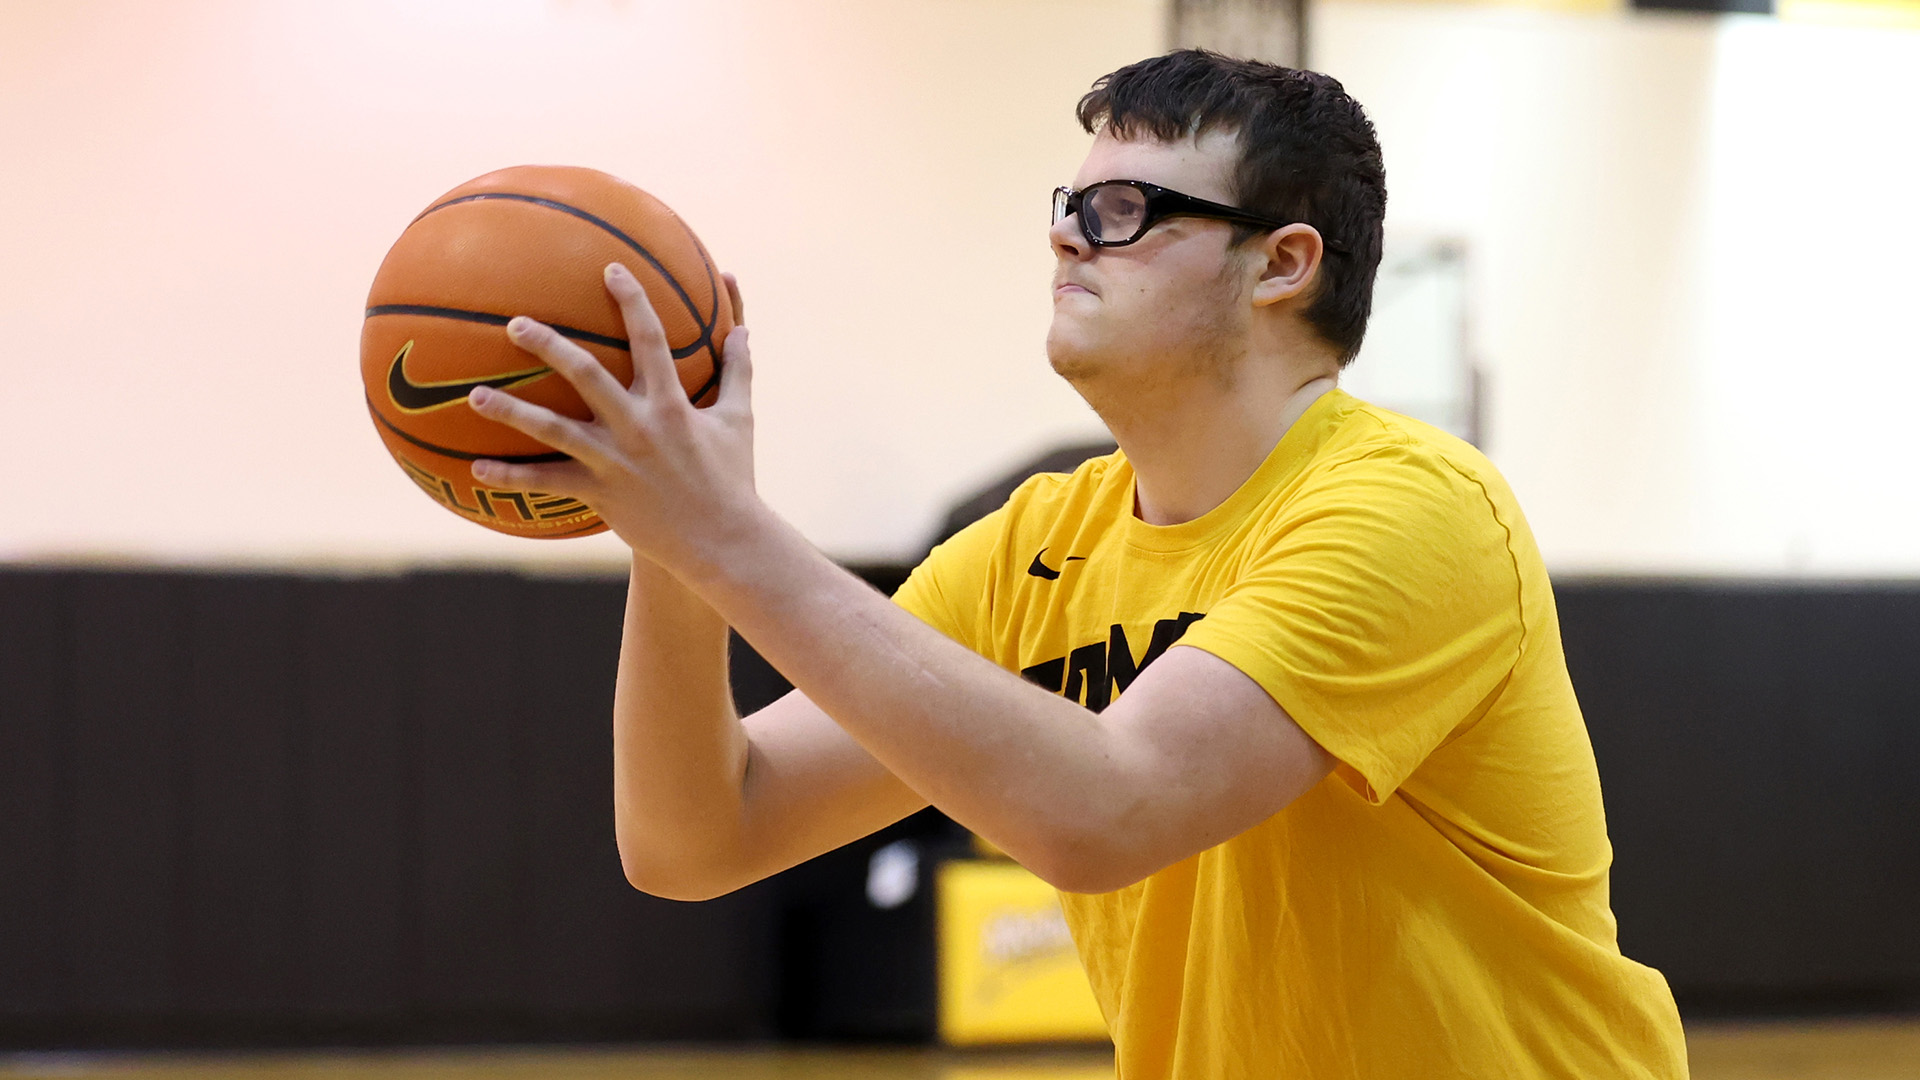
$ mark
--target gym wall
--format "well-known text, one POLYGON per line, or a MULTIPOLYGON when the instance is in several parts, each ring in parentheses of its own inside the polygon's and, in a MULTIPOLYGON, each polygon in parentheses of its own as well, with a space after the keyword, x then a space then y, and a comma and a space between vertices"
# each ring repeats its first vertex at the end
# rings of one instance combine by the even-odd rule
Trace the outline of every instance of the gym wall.
POLYGON ((1920 32, 1798 23, 1769 17, 1616 11, 1578 14, 1501 6, 1325 0, 1312 6, 1314 62, 1341 77, 1376 119, 1388 160, 1390 227, 1458 237, 1469 250, 1471 336, 1489 378, 1487 449, 1513 485, 1555 571, 1842 577, 1920 574, 1920 487, 1910 477, 1910 403, 1920 399, 1920 339, 1907 324, 1920 284, 1920 204, 1911 196, 1920 147, 1908 134, 1920 109, 1920 32))
POLYGON ((784 0, 364 0, 292 5, 270 0, 29 0, 0 5, 0 133, 16 148, 0 178, 0 310, 17 329, 0 347, 6 399, 20 417, 0 427, 0 456, 32 463, 36 490, 58 494, 36 510, 0 515, 0 560, 379 565, 457 562, 617 565, 617 541, 520 544, 463 524, 418 494, 374 438, 356 371, 361 314, 374 269, 407 222, 443 190, 502 165, 537 162, 591 165, 630 179, 675 207, 741 282, 756 338, 761 490, 832 553, 905 552, 964 489, 1053 443, 1099 432, 1097 421, 1045 365, 1050 189, 1072 174, 1085 144, 1070 109, 1093 77, 1158 48, 1158 6, 1150 0, 842 0, 793 4, 784 0))
MULTIPOLYGON (((934 1020, 931 873, 951 829, 932 811, 722 899, 692 905, 645 897, 622 880, 609 810, 611 679, 624 589, 617 583, 460 571, 357 578, 169 571, 0 571, 0 762, 0 1049, 283 1043, 930 1036, 934 1020), (902 839, 919 845, 920 887, 899 907, 871 902, 866 882, 874 852, 902 839)), ((1624 951, 1667 975, 1687 1017, 1920 1006, 1920 929, 1910 899, 1920 887, 1920 685, 1904 661, 1920 628, 1920 588, 1796 586, 1606 579, 1565 579, 1558 596, 1570 668, 1592 733, 1616 856, 1611 891, 1624 951)), ((733 687, 745 709, 770 701, 785 685, 747 649, 737 648, 733 687)), ((863 568, 879 588, 897 586, 904 567, 863 568)))

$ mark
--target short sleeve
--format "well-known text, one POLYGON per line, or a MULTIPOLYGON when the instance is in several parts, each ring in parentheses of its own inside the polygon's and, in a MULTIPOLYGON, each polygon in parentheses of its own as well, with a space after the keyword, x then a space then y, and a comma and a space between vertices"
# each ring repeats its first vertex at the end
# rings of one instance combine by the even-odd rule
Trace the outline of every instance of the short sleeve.
POLYGON ((1324 467, 1281 511, 1237 580, 1181 640, 1226 660, 1258 682, 1314 740, 1347 767, 1340 774, 1371 802, 1383 803, 1436 748, 1486 710, 1518 660, 1524 637, 1520 582, 1507 531, 1482 485, 1443 458, 1416 448, 1395 446, 1324 467))
POLYGON ((955 641, 979 653, 985 638, 985 602, 988 592, 994 554, 998 547, 1008 513, 1005 506, 974 522, 932 550, 894 594, 894 602, 955 641))

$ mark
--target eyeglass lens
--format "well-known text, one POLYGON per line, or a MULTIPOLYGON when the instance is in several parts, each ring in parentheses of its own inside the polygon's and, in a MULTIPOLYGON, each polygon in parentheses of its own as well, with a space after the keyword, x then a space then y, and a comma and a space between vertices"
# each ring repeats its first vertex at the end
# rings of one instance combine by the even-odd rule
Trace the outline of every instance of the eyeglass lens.
POLYGON ((1085 189, 1081 205, 1081 211, 1087 232, 1102 242, 1122 242, 1133 238, 1141 229, 1147 213, 1147 203, 1143 192, 1133 186, 1124 184, 1098 184, 1085 189))
MULTIPOLYGON (((1123 243, 1136 237, 1141 230, 1147 214, 1147 202, 1143 192, 1130 184, 1109 182, 1090 186, 1081 192, 1077 209, 1085 235, 1104 243, 1123 243)), ((1061 188, 1055 192, 1053 220, 1057 222, 1075 210, 1070 206, 1073 200, 1071 189, 1061 188)))

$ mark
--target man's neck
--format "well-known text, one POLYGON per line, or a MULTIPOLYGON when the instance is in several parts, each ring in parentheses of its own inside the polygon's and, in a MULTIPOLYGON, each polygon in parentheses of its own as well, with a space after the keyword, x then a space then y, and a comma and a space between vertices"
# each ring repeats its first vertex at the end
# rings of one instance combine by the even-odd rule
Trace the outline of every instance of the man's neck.
POLYGON ((1318 398, 1335 387, 1337 378, 1320 370, 1288 370, 1292 365, 1275 365, 1257 373, 1244 370, 1231 383, 1201 378, 1177 386, 1160 388, 1144 409, 1102 410, 1103 416, 1135 472, 1136 514, 1150 525, 1172 525, 1194 520, 1224 502, 1253 475, 1285 434, 1318 398))

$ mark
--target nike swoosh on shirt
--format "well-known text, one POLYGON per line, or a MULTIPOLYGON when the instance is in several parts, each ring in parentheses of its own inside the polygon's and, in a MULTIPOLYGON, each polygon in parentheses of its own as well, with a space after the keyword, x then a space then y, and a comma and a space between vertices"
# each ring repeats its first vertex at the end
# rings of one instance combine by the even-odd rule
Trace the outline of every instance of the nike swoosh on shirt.
MULTIPOLYGON (((1061 575, 1061 571, 1050 568, 1043 561, 1042 557, 1047 549, 1043 547, 1035 556, 1027 569, 1028 573, 1032 576, 1048 580, 1057 580, 1061 575)), ((1069 556, 1063 562, 1084 561, 1086 557, 1078 556, 1069 556)))
POLYGON ((422 383, 413 382, 405 372, 405 361, 415 343, 410 339, 400 348, 389 369, 387 387, 392 403, 404 413, 418 413, 436 410, 463 402, 474 388, 483 386, 503 390, 531 382, 551 373, 551 368, 542 366, 475 379, 462 379, 422 383))

